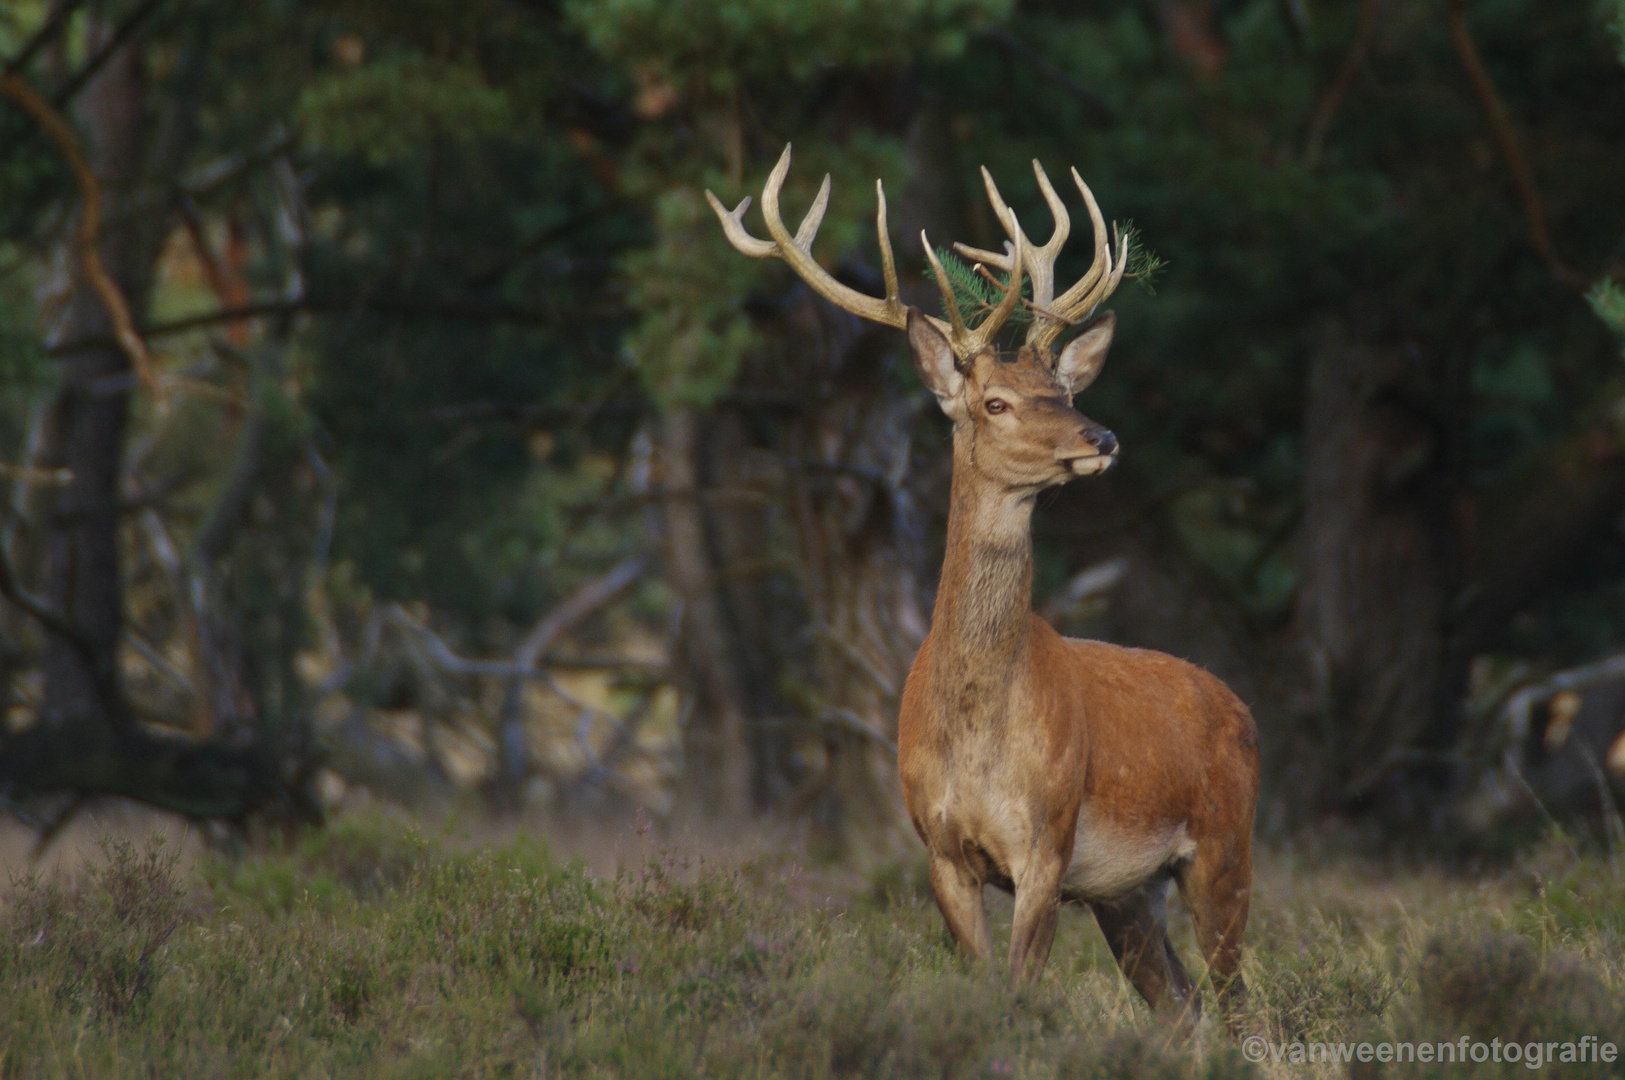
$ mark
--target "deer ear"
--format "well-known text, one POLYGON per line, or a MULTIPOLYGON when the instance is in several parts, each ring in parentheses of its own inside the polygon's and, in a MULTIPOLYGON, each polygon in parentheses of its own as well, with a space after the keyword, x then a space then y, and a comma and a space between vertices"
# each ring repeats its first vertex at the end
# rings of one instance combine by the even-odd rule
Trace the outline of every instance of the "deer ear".
POLYGON ((1074 395, 1092 383, 1101 370, 1115 330, 1115 314, 1107 311, 1085 332, 1066 345, 1057 361, 1056 374, 1074 395))
POLYGON ((922 382, 936 397, 940 406, 951 418, 958 419, 963 410, 961 395, 963 388, 963 377, 957 366, 955 355, 946 337, 916 308, 910 307, 907 313, 907 331, 915 369, 922 382))

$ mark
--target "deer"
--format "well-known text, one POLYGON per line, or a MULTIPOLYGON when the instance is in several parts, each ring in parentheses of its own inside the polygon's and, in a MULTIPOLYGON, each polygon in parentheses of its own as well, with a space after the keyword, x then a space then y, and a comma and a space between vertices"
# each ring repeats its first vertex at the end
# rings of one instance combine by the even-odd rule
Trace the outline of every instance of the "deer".
POLYGON ((1055 262, 1070 234, 1070 216, 1039 162, 1033 162, 1038 187, 1054 219, 1054 232, 1043 246, 1032 245, 984 166, 983 186, 1008 240, 1002 253, 954 245, 1003 291, 979 325, 968 327, 945 269, 923 230, 920 239, 948 319, 939 319, 901 301, 881 181, 876 221, 886 297, 869 296, 835 279, 811 254, 831 194, 828 175, 794 236, 781 220, 780 194, 792 160, 788 144, 762 189, 761 211, 770 239, 753 237, 744 224, 749 196, 732 211, 706 191, 731 246, 752 259, 781 258, 812 291, 851 315, 906 332, 916 373, 952 424, 952 478, 944 561, 928 634, 917 652, 900 699, 897 756, 904 805, 928 855, 931 889, 953 940, 974 961, 993 957, 983 895, 988 884, 1014 895, 1008 963, 1012 987, 1039 977, 1052 947, 1062 902, 1090 907, 1122 973, 1152 1008, 1192 1029, 1200 1016, 1201 996, 1168 937, 1167 899, 1175 885, 1191 918, 1210 982, 1235 1034, 1246 991, 1240 967, 1251 889, 1251 841, 1259 778, 1257 729, 1247 706, 1215 675, 1166 653, 1062 636, 1032 610, 1032 517, 1038 493, 1075 478, 1098 475, 1116 463, 1120 449, 1114 433, 1075 410, 1072 399, 1098 377, 1115 330, 1115 314, 1097 310, 1125 276, 1130 239, 1115 230, 1110 240, 1095 195, 1073 169, 1094 233, 1094 262, 1071 287, 1055 295, 1055 262), (1002 352, 994 338, 1020 303, 1031 305, 1032 321, 1020 348, 1002 352), (1059 338, 1075 326, 1081 330, 1057 351, 1059 338))

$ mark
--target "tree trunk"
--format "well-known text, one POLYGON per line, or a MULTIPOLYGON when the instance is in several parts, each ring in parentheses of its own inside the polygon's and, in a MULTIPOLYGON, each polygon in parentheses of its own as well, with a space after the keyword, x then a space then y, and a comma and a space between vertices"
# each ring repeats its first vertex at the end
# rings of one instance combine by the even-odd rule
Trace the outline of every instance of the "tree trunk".
MULTIPOLYGON (((1448 497, 1440 475, 1436 429, 1405 402, 1404 385, 1410 361, 1402 351, 1330 340, 1316 350, 1310 365, 1305 423, 1305 507, 1298 626, 1307 659, 1320 729, 1312 733, 1313 752, 1298 756, 1300 773, 1290 786, 1315 792, 1324 802, 1345 806, 1371 797, 1386 784, 1388 796, 1399 796, 1397 766, 1431 729, 1439 709, 1447 581, 1448 497)), ((1389 798, 1387 808, 1407 817, 1408 800, 1389 798)))
MULTIPOLYGON (((69 470, 72 480, 58 488, 44 522, 45 595, 50 605, 70 621, 96 660, 115 672, 122 609, 118 546, 119 502, 123 447, 132 378, 128 358, 112 341, 112 330, 101 301, 87 283, 77 279, 78 258, 70 236, 60 264, 74 268, 75 282, 51 342, 97 341, 65 355, 60 362, 61 386, 52 407, 47 466, 69 470)), ((106 227, 100 248, 104 267, 137 312, 142 309, 160 238, 149 223, 151 215, 124 215, 118 211, 124 196, 141 172, 146 139, 142 113, 143 86, 136 53, 127 46, 111 59, 83 93, 78 114, 86 158, 103 189, 106 227)), ((93 661, 75 645, 51 635, 45 648, 43 720, 48 724, 78 721, 112 724, 123 720, 110 714, 97 692, 93 661)), ((89 35, 94 43, 107 29, 98 23, 89 35)))
MULTIPOLYGON (((269 739, 261 726, 247 739, 200 741, 160 735, 134 722, 117 675, 124 597, 119 555, 124 444, 134 377, 128 357, 116 343, 103 301, 80 276, 81 254, 69 235, 57 260, 62 270, 63 303, 48 330, 49 343, 60 356, 60 386, 49 408, 40 463, 72 477, 42 498, 39 544, 44 607, 69 625, 71 635, 47 630, 42 665, 44 685, 39 721, 2 742, 0 788, 17 801, 69 791, 84 795, 119 795, 190 816, 238 820, 274 802, 289 815, 313 820, 319 813, 302 791, 312 757, 295 762, 288 755, 298 738, 269 739)), ((190 92, 200 69, 201 22, 196 39, 182 44, 162 108, 150 108, 137 47, 128 44, 115 51, 81 93, 76 115, 82 150, 100 189, 104 228, 98 243, 101 263, 139 321, 167 226, 167 214, 132 204, 137 186, 151 177, 174 178, 193 141, 197 94, 190 92)), ((112 34, 110 25, 92 18, 85 43, 93 54, 112 34)), ((220 638, 217 651, 239 660, 246 655, 239 642, 220 638)), ((240 671, 240 688, 253 698, 253 673, 240 671)), ((229 632, 228 621, 210 629, 229 632)))
POLYGON ((794 528, 811 653, 796 672, 795 706, 803 744, 810 736, 823 747, 823 768, 805 779, 793 807, 809 811, 813 848, 825 855, 870 861, 900 854, 911 832, 897 781, 895 747, 899 699, 910 665, 928 627, 919 574, 922 523, 909 490, 911 434, 922 400, 899 390, 888 371, 902 342, 804 294, 786 306, 771 370, 802 404, 788 430, 782 452, 788 507, 794 528))
POLYGON ((742 689, 720 591, 702 503, 703 475, 701 469, 703 416, 691 407, 674 407, 661 418, 658 459, 664 470, 663 540, 667 579, 682 606, 680 635, 682 658, 688 673, 694 707, 684 742, 685 770, 683 784, 689 801, 723 818, 741 820, 753 812, 752 775, 742 689))

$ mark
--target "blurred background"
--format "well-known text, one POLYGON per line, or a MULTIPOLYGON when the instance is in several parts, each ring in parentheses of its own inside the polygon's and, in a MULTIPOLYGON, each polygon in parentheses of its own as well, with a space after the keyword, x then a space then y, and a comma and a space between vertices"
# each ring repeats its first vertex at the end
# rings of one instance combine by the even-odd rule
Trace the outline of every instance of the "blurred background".
MULTIPOLYGON (((1556 818, 1617 832, 1625 765, 1625 291, 1625 5, 1529 0, 350 0, 9 0, 0 10, 0 593, 0 799, 44 846, 83 809, 123 798, 229 829, 308 822, 368 801, 536 821, 784 823, 825 858, 886 859, 913 843, 894 780, 897 695, 931 612, 947 500, 947 426, 913 376, 902 334, 859 323, 812 296, 782 267, 735 254, 702 197, 755 195, 786 141, 796 146, 786 214, 798 218, 827 170, 835 193, 817 252, 849 284, 880 292, 872 181, 885 180, 906 299, 936 311, 916 235, 989 247, 1002 239, 977 173, 986 164, 1035 237, 1050 229, 1029 163, 1079 171, 1136 244, 1135 280, 1116 293, 1117 345, 1080 407, 1122 440, 1120 468, 1045 495, 1036 518, 1036 608, 1066 632, 1167 650, 1216 671, 1253 707, 1263 736, 1266 836, 1351 822, 1375 837, 1493 845, 1556 818)), ((1081 274, 1090 252, 1074 194, 1074 241, 1058 276, 1081 274)))

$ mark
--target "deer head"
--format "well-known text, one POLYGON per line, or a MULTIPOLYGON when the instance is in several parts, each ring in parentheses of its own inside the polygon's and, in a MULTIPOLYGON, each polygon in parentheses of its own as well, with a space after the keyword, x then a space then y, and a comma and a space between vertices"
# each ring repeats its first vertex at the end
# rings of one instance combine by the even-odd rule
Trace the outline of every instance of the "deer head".
POLYGON ((954 245, 1003 290, 1001 300, 976 327, 967 327, 945 271, 923 230, 921 240, 949 317, 945 322, 901 302, 882 185, 877 179, 877 230, 886 290, 885 299, 869 296, 840 283, 813 259, 811 246, 828 205, 831 181, 827 174, 813 204, 793 237, 782 221, 778 199, 792 159, 788 144, 763 187, 762 212, 771 240, 750 236, 742 221, 752 199, 747 197, 731 212, 708 190, 707 197, 733 247, 752 258, 782 258, 815 293, 858 317, 907 331, 917 373, 971 449, 970 465, 988 479, 1012 489, 1038 489, 1104 471, 1116 458, 1118 446, 1114 434, 1073 409, 1072 396, 1095 380, 1104 360, 1116 322, 1107 312, 1056 354, 1052 346, 1068 327, 1085 324, 1120 282, 1127 259, 1127 236, 1108 244, 1104 220, 1091 192, 1074 169, 1072 175, 1088 207, 1094 234, 1096 256, 1088 272, 1060 296, 1054 296, 1054 263, 1069 235, 1071 218, 1037 161, 1034 172, 1056 223, 1050 240, 1040 248, 1030 244, 985 167, 982 171, 991 204, 1010 238, 1003 253, 954 245), (1023 345, 1013 354, 1000 353, 994 340, 999 330, 1022 302, 1030 305, 1034 318, 1023 345), (1021 298, 1023 274, 1032 281, 1032 299, 1021 298), (1001 283, 986 267, 1005 272, 1001 283))

